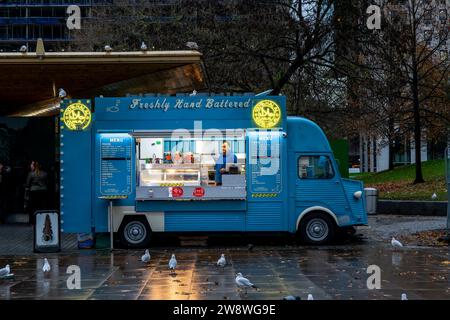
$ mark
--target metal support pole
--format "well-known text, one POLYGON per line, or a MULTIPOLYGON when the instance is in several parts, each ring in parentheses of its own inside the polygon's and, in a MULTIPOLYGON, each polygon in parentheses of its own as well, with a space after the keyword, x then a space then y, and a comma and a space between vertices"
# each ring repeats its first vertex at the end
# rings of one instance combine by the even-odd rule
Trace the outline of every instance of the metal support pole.
POLYGON ((450 174, 449 170, 450 158, 450 146, 448 146, 445 150, 445 172, 447 188, 447 222, 446 227, 447 235, 447 239, 450 239, 450 207, 449 203, 450 199, 450 179, 449 174, 450 174))
POLYGON ((113 219, 113 201, 111 198, 109 206, 110 224, 110 250, 112 251, 114 250, 113 239, 114 228, 113 219))

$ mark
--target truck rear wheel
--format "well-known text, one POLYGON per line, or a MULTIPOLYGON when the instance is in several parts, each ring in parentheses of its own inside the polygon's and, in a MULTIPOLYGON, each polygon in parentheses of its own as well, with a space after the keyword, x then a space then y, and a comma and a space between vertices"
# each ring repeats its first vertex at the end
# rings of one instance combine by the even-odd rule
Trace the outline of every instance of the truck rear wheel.
POLYGON ((335 231, 335 224, 331 217, 327 214, 322 212, 311 212, 301 220, 299 229, 301 240, 305 243, 309 244, 318 245, 329 243, 334 237, 335 231))
POLYGON ((121 244, 129 248, 144 248, 148 246, 150 242, 151 238, 151 229, 145 217, 141 216, 125 216, 118 231, 121 244))

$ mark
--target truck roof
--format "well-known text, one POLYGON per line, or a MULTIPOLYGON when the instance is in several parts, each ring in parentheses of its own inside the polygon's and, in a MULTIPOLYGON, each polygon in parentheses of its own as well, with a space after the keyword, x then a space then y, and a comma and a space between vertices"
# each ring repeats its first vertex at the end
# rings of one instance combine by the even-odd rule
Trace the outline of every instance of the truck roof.
POLYGON ((287 123, 288 151, 305 152, 331 152, 331 147, 325 134, 321 128, 314 122, 308 119, 301 117, 287 116, 287 123))

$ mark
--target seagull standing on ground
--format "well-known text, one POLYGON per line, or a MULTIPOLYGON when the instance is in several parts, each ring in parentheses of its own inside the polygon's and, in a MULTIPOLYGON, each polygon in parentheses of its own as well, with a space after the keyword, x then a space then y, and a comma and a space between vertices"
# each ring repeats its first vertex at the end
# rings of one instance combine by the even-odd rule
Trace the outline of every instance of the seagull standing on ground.
POLYGON ((314 300, 314 298, 312 294, 308 294, 307 300, 314 300))
POLYGON ((148 48, 144 41, 143 41, 140 48, 142 51, 147 51, 148 49, 148 48))
POLYGON ((435 193, 433 193, 431 197, 432 201, 433 200, 437 199, 437 194, 435 193))
POLYGON ((402 243, 393 237, 392 236, 391 245, 394 247, 403 247, 402 243))
POLYGON ((402 293, 401 296, 401 300, 408 300, 406 293, 402 293))
POLYGON ((51 268, 51 267, 47 259, 48 258, 44 258, 44 264, 42 269, 44 273, 49 272, 50 272, 51 268))
POLYGON ((169 262, 169 269, 172 270, 173 273, 177 265, 177 261, 175 257, 175 254, 172 254, 171 258, 169 262))
POLYGON ((9 275, 10 275, 10 266, 9 264, 4 267, 5 268, 0 269, 0 279, 1 277, 5 277, 9 275))
POLYGON ((243 277, 242 273, 237 273, 236 275, 235 282, 239 288, 243 289, 245 290, 245 294, 247 294, 247 290, 248 288, 252 288, 257 289, 257 286, 256 286, 247 279, 248 278, 243 277))
POLYGON ((25 53, 29 50, 28 49, 26 45, 22 45, 19 50, 21 53, 25 53))
POLYGON ((111 46, 109 45, 105 45, 104 50, 107 52, 111 52, 113 50, 111 46))
POLYGON ((150 261, 151 257, 148 249, 146 249, 144 255, 142 255, 141 260, 142 262, 147 263, 150 261))
POLYGON ((221 256, 218 260, 217 262, 217 266, 222 267, 223 270, 226 264, 225 254, 224 256, 224 254, 221 254, 221 256))
POLYGON ((283 300, 292 300, 290 301, 295 300, 301 300, 301 297, 297 296, 294 296, 291 295, 284 297, 283 300))

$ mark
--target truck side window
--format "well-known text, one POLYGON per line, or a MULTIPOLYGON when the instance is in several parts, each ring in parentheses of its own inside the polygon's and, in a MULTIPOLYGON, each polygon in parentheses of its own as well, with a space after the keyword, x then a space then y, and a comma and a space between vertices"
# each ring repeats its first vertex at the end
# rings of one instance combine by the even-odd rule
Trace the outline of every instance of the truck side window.
POLYGON ((329 179, 334 177, 334 171, 331 162, 330 158, 327 156, 300 156, 298 159, 298 172, 299 178, 304 179, 329 179))

